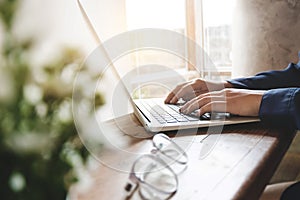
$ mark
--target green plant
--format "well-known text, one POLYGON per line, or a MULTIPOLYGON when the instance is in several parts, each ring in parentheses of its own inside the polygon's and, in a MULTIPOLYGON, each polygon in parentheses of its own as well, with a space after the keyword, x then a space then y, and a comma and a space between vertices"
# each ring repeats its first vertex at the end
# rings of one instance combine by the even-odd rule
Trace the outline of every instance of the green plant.
MULTIPOLYGON (((66 48, 62 50, 60 56, 51 63, 35 68, 31 66, 28 55, 35 40, 21 41, 16 40, 11 33, 11 28, 13 23, 14 15, 17 10, 18 0, 2 0, 0 3, 0 16, 2 20, 4 29, 4 40, 1 53, 0 78, 0 163, 0 177, 1 183, 0 196, 6 199, 65 199, 69 188, 72 183, 76 182, 78 178, 75 172, 76 163, 72 162, 74 157, 78 158, 84 164, 89 156, 88 152, 81 142, 77 133, 71 110, 72 82, 83 58, 83 54, 77 50, 70 48, 66 48)), ((100 106, 103 102, 101 95, 97 94, 97 106, 100 106)))

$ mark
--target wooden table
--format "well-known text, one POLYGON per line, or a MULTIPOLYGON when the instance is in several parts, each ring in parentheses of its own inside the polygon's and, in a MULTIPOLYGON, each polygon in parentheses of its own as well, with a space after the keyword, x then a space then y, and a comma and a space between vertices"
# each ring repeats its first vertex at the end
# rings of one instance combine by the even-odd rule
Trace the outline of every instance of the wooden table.
MULTIPOLYGON (((212 134, 207 138, 208 142, 199 142, 207 135, 207 129, 198 129, 196 136, 192 130, 187 130, 173 138, 175 142, 184 147, 189 157, 188 167, 183 173, 178 176, 179 182, 179 187, 177 193, 171 198, 180 200, 191 199, 258 199, 264 188, 270 179, 290 144, 294 136, 295 132, 291 131, 267 128, 260 123, 253 123, 249 124, 233 125, 223 127, 221 134, 212 134), (210 141, 215 144, 207 156, 203 156, 201 153, 205 145, 211 145, 210 141)), ((151 138, 143 138, 149 135, 140 125, 134 116, 131 114, 109 122, 110 130, 105 136, 111 144, 103 149, 98 157, 102 163, 95 169, 91 171, 92 184, 83 191, 79 192, 79 188, 73 187, 71 191, 71 197, 76 197, 76 199, 89 200, 97 199, 112 200, 126 199, 124 189, 128 179, 128 175, 133 162, 137 157, 144 153, 149 153, 152 148, 151 138)), ((135 192, 130 199, 141 199, 137 191, 135 192)), ((170 136, 175 133, 170 132, 170 136)))

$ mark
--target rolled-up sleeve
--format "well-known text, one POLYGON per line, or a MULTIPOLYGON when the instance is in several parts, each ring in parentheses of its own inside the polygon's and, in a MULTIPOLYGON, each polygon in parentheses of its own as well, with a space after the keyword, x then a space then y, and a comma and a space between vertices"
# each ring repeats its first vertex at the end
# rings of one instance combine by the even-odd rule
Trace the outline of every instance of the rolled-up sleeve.
POLYGON ((296 129, 300 130, 300 88, 282 88, 269 90, 263 95, 262 101, 260 107, 259 116, 262 121, 273 124, 285 126, 289 126, 289 128, 296 129))

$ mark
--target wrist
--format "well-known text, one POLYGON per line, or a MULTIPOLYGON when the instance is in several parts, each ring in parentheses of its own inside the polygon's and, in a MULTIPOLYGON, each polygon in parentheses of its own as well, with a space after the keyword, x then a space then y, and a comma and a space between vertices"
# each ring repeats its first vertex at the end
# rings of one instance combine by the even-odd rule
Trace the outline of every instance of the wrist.
POLYGON ((234 87, 230 82, 226 81, 224 81, 224 88, 234 88, 234 87))

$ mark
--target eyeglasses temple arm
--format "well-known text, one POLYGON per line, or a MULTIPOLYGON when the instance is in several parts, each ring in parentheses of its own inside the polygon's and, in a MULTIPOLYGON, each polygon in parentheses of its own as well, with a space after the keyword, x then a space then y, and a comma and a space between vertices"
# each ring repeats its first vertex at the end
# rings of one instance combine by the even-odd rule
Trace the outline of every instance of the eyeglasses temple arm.
POLYGON ((136 190, 137 190, 138 186, 137 182, 135 180, 133 173, 131 172, 129 176, 129 179, 124 188, 126 192, 126 196, 125 199, 127 200, 131 199, 136 190))

